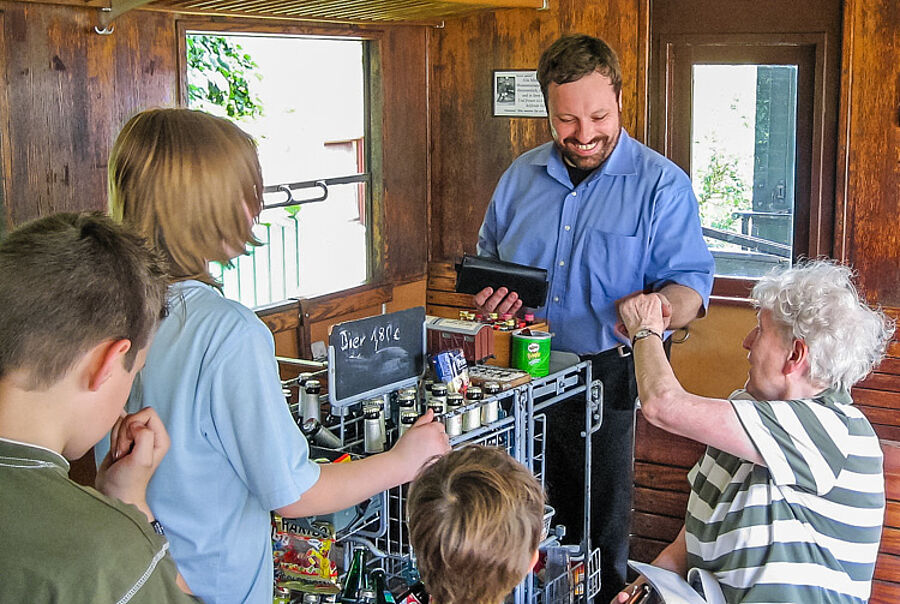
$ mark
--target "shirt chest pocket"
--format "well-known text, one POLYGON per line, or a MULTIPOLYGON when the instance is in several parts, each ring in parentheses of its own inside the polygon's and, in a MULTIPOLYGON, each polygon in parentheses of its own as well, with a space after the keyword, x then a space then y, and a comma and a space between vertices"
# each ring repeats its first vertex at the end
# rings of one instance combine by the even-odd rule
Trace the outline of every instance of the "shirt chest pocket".
POLYGON ((592 292, 601 291, 606 299, 617 299, 643 288, 643 274, 646 261, 643 241, 640 237, 608 232, 597 229, 593 229, 586 234, 584 256, 586 260, 585 268, 592 292))

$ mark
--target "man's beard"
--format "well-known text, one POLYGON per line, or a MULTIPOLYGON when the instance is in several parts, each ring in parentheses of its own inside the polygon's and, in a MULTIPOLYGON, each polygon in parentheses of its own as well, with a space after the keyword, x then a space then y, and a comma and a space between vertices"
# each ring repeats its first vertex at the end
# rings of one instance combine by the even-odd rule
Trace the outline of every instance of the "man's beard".
POLYGON ((609 157, 616 145, 618 139, 618 135, 614 140, 604 137, 598 137, 592 140, 591 143, 597 142, 597 147, 592 155, 588 156, 579 155, 567 145, 575 145, 579 144, 575 138, 571 137, 564 140, 562 145, 556 141, 556 145, 567 162, 571 165, 581 170, 593 170, 600 166, 609 157))

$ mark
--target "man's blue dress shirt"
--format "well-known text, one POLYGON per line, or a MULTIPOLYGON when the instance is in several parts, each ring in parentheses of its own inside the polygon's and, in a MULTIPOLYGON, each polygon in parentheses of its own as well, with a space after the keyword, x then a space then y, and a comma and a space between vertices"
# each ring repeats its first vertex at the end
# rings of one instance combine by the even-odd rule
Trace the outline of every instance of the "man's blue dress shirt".
POLYGON ((591 354, 608 350, 622 342, 613 334, 616 321, 615 300, 644 289, 657 290, 669 282, 687 286, 699 293, 706 308, 713 281, 714 262, 701 234, 697 202, 686 174, 670 160, 634 140, 622 129, 619 140, 609 159, 577 186, 573 186, 560 154, 551 141, 519 156, 502 176, 496 188, 479 234, 478 254, 547 269, 550 282, 547 304, 536 313, 547 318, 554 334, 552 348, 582 354, 591 354))

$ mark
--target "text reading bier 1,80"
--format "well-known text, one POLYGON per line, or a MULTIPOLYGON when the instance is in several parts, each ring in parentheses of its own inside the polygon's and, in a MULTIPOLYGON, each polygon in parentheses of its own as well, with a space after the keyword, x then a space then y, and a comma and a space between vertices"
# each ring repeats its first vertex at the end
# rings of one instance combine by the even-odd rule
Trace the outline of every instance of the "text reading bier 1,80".
POLYGON ((385 345, 395 341, 400 342, 400 329, 389 324, 385 326, 378 326, 373 329, 370 336, 362 334, 357 334, 347 331, 340 331, 341 351, 351 351, 350 357, 359 356, 362 347, 369 338, 372 341, 376 352, 385 345))

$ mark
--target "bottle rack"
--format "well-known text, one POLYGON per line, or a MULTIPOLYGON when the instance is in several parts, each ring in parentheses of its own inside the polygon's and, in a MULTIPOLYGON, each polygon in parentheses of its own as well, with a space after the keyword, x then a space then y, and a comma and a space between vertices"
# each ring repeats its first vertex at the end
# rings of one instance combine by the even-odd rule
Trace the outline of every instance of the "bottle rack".
MULTIPOLYGON (((450 438, 450 444, 454 448, 473 443, 500 447, 533 471, 543 485, 546 481, 546 438, 548 421, 546 409, 581 393, 585 398, 585 423, 581 433, 585 446, 585 502, 584 527, 590 527, 590 439, 584 436, 599 429, 602 403, 602 384, 592 381, 590 363, 579 360, 577 356, 553 353, 549 375, 503 391, 444 416, 460 414, 496 399, 503 411, 495 422, 450 438)), ((330 521, 335 525, 337 542, 365 544, 373 555, 371 566, 384 568, 389 580, 411 582, 416 579, 414 553, 409 545, 405 509, 407 486, 403 485, 380 493, 365 503, 345 511, 316 518, 330 521)), ((582 543, 567 546, 573 562, 566 572, 540 586, 531 574, 516 588, 508 601, 514 604, 566 604, 591 601, 599 590, 599 550, 591 549, 588 530, 584 530, 582 543)), ((329 427, 341 440, 341 448, 325 451, 327 458, 332 459, 343 453, 363 457, 363 419, 346 414, 329 427)), ((553 509, 549 509, 545 521, 546 538, 540 548, 561 547, 560 538, 550 530, 553 509)), ((345 547, 344 569, 348 567, 350 547, 345 547)), ((396 437, 396 426, 387 430, 392 440, 396 437)), ((389 400, 390 391, 374 394, 389 400)), ((313 457, 324 450, 312 447, 313 457)))

